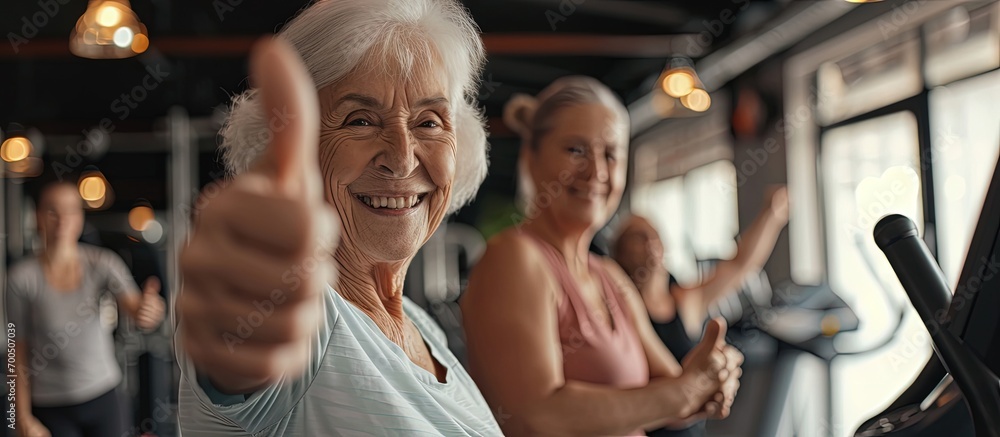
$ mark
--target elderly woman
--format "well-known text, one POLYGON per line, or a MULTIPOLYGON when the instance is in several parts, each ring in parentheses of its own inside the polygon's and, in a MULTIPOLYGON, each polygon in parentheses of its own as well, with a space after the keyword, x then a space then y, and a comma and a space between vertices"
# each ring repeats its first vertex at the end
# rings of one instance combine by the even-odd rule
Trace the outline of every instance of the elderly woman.
POLYGON ((522 135, 522 176, 526 176, 532 193, 526 221, 494 237, 472 274, 462 304, 468 343, 470 369, 492 409, 503 413, 502 429, 509 435, 641 435, 643 430, 665 425, 681 427, 706 416, 725 417, 737 389, 742 355, 724 342, 724 326, 717 321, 710 323, 703 341, 680 366, 655 335, 633 284, 613 261, 590 254, 588 249, 594 236, 616 210, 623 194, 628 153, 628 118, 626 110, 609 89, 592 78, 565 77, 548 86, 538 97, 518 96, 505 107, 505 123, 522 135))
POLYGON ((178 343, 182 375, 179 398, 179 419, 184 436, 445 435, 499 435, 497 422, 471 379, 448 349, 441 329, 401 293, 408 264, 446 216, 471 199, 486 173, 485 130, 472 100, 485 53, 477 29, 464 9, 452 0, 328 0, 316 2, 289 23, 275 40, 260 44, 251 57, 251 74, 256 89, 237 100, 223 134, 226 163, 238 175, 223 188, 206 190, 190 242, 180 258, 185 282, 178 303, 180 319, 178 343))

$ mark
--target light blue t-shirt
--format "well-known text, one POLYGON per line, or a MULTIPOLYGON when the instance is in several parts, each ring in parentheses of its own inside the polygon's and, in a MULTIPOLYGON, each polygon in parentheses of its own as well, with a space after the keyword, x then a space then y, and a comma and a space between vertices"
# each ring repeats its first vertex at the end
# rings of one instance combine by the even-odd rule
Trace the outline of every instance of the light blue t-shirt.
POLYGON ((453 354, 448 350, 444 334, 425 312, 408 299, 403 299, 403 310, 420 332, 434 357, 447 369, 446 383, 442 383, 431 373, 413 363, 399 346, 389 340, 369 317, 328 287, 324 300, 324 316, 309 352, 308 366, 302 376, 285 379, 248 397, 220 395, 209 386, 210 396, 198 381, 193 364, 185 356, 181 344, 176 347, 181 371, 178 418, 183 437, 216 436, 367 436, 405 435, 490 436, 502 434, 489 407, 472 380, 453 354))

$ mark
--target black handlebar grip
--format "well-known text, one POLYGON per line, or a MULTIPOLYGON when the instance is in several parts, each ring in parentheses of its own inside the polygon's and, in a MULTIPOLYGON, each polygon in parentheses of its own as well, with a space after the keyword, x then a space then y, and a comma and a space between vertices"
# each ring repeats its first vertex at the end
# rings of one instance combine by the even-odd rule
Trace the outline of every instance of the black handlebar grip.
POLYGON ((931 333, 940 328, 940 324, 944 322, 942 317, 950 306, 952 294, 942 272, 919 235, 915 224, 905 216, 895 214, 884 217, 876 225, 874 231, 875 242, 884 253, 917 312, 931 333))
POLYGON ((919 235, 913 222, 904 216, 895 214, 882 218, 876 226, 873 235, 876 243, 885 254, 914 307, 928 329, 937 355, 961 389, 974 422, 976 436, 1000 437, 1000 388, 998 380, 979 358, 944 326, 937 315, 945 313, 950 305, 952 294, 942 272, 919 235))

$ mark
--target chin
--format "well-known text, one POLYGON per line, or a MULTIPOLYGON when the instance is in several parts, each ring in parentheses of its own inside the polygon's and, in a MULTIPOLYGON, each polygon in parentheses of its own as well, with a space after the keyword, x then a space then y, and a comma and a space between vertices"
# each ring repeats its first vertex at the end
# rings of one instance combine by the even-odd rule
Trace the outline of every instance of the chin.
POLYGON ((369 229, 367 235, 361 237, 361 242, 364 248, 363 250, 377 262, 392 262, 401 261, 412 258, 420 248, 422 239, 418 237, 424 234, 419 232, 400 233, 391 231, 387 232, 379 232, 369 229))

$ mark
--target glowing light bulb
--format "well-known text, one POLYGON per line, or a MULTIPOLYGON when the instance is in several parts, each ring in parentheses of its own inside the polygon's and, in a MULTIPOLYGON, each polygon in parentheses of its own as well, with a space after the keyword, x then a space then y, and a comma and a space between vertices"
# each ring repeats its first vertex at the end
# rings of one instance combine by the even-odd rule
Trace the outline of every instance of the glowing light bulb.
POLYGON ((696 112, 703 112, 709 109, 711 103, 711 99, 709 95, 705 90, 700 89, 696 89, 687 95, 680 98, 682 105, 696 112))
POLYGON ((128 215, 128 221, 131 228, 141 232, 146 230, 148 225, 154 220, 154 211, 148 206, 140 205, 131 209, 128 215))
POLYGON ((692 74, 683 70, 668 73, 664 78, 662 85, 664 92, 669 95, 676 98, 686 96, 695 90, 695 80, 692 74))
POLYGON ((132 51, 136 53, 143 53, 148 49, 149 45, 149 40, 147 36, 141 33, 134 36, 131 46, 132 51))
POLYGON ((0 147, 0 159, 11 163, 23 160, 29 156, 31 151, 32 145, 28 139, 23 137, 13 137, 4 141, 0 147))
POLYGON ((126 27, 121 27, 114 31, 113 38, 112 38, 115 45, 121 48, 126 48, 131 47, 133 42, 134 34, 130 28, 126 27))
POLYGON ((104 198, 107 189, 104 180, 98 176, 89 176, 82 179, 79 183, 79 191, 83 199, 89 202, 97 202, 104 198))
POLYGON ((95 19, 100 26, 111 27, 118 25, 121 21, 123 17, 122 12, 114 2, 104 2, 98 8, 95 19))

